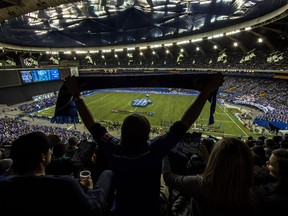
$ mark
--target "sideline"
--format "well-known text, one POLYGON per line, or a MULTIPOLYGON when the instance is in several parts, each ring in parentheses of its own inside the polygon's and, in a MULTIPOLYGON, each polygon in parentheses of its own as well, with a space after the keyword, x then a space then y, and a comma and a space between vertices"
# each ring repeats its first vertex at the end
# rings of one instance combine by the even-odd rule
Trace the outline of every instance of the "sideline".
POLYGON ((223 109, 218 103, 217 106, 219 106, 221 110, 225 113, 226 113, 226 114, 237 127, 245 134, 245 136, 249 137, 248 136, 248 134, 236 123, 234 119, 232 119, 230 115, 224 110, 226 109, 223 109))

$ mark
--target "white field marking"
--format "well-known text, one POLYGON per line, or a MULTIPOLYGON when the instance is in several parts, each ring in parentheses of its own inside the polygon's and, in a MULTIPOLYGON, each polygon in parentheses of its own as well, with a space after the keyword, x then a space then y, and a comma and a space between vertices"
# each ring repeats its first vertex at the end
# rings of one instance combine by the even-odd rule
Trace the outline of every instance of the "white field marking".
POLYGON ((89 104, 93 104, 100 101, 101 101, 105 100, 103 99, 109 96, 108 94, 105 95, 96 100, 90 101, 91 102, 86 102, 87 106, 89 104))
MULTIPOLYGON (((208 123, 208 119, 204 118, 200 118, 202 119, 197 119, 197 123, 199 123, 199 121, 205 121, 206 122, 207 121, 208 123)), ((231 122, 227 120, 228 121, 223 121, 223 120, 220 122, 231 122)), ((226 114, 221 114, 224 115, 226 114)))
POLYGON ((110 96, 107 94, 103 96, 96 100, 93 100, 93 102, 97 102, 102 101, 105 99, 103 98, 110 96))
POLYGON ((92 106, 94 103, 99 102, 104 100, 104 98, 110 96, 108 95, 104 95, 104 96, 99 98, 99 99, 88 102, 84 102, 86 103, 86 105, 92 106))
POLYGON ((215 114, 220 115, 225 115, 225 113, 220 113, 216 111, 215 110, 215 114))
POLYGON ((221 106, 217 104, 217 106, 219 106, 221 110, 223 110, 224 114, 225 112, 226 114, 231 120, 235 125, 236 123, 236 125, 247 137, 248 135, 233 119, 232 119, 230 115, 228 115, 226 111, 223 109, 222 108, 221 106))
POLYGON ((66 129, 69 130, 75 125, 71 125, 71 126, 66 129))
POLYGON ((223 136, 223 135, 226 136, 235 136, 235 134, 222 133, 214 132, 213 133, 213 134, 217 134, 223 136))

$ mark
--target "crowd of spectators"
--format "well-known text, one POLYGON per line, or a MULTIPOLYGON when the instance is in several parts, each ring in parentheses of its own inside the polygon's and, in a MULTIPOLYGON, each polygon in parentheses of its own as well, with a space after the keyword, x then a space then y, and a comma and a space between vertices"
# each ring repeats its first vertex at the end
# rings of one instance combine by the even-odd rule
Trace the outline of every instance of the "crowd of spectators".
MULTIPOLYGON (((199 51, 191 53, 187 51, 183 52, 180 57, 179 51, 176 53, 171 51, 168 56, 165 52, 158 50, 160 51, 155 50, 157 54, 153 55, 144 53, 139 58, 139 53, 131 53, 130 58, 126 55, 119 55, 116 58, 114 52, 108 53, 105 54, 105 58, 100 58, 95 54, 90 54, 89 60, 82 55, 77 57, 75 64, 79 64, 79 69, 84 71, 88 69, 96 69, 103 68, 108 74, 116 73, 118 69, 125 68, 171 68, 204 69, 210 68, 217 69, 223 69, 223 71, 232 70, 240 70, 244 69, 251 70, 261 70, 265 71, 274 70, 282 71, 287 70, 287 65, 288 61, 287 56, 288 51, 286 47, 277 47, 273 50, 259 46, 251 50, 246 50, 242 52, 234 49, 215 50, 214 52, 203 52, 199 51)), ((2 68, 21 68, 20 62, 14 65, 2 66, 2 68)), ((48 62, 53 65, 53 61, 48 62)))
POLYGON ((39 111, 44 109, 55 105, 56 104, 57 96, 52 96, 54 97, 47 98, 40 100, 34 101, 31 103, 24 103, 19 105, 18 107, 24 114, 28 114, 39 111))
MULTIPOLYGON (((168 169, 169 165, 164 160, 163 173, 160 188, 165 189, 165 193, 161 194, 163 211, 160 216, 186 216, 194 212, 202 215, 210 211, 215 215, 220 212, 222 216, 228 213, 230 215, 244 215, 263 216, 287 210, 286 206, 288 194, 287 186, 288 158, 288 133, 284 136, 262 137, 249 137, 246 141, 238 137, 217 139, 202 138, 198 152, 186 158, 179 154, 180 159, 170 157, 168 162, 173 166, 174 170, 168 169), (243 186, 242 195, 246 199, 240 206, 241 196, 234 197, 233 193, 238 193, 235 184, 232 184, 227 173, 233 173, 238 186, 246 179, 247 184, 243 186), (204 181, 207 188, 203 188, 194 182, 204 181), (228 181, 219 188, 220 183, 224 178, 228 181), (226 203, 221 202, 221 198, 230 197, 226 203), (252 207, 246 202, 251 199, 252 207), (237 204, 228 202, 233 199, 237 204), (245 163, 246 168, 239 169, 245 163), (218 175, 210 176, 215 171, 218 175), (213 179, 211 187, 209 178, 213 179), (229 184, 231 187, 223 187, 229 184), (172 173, 179 171, 182 173, 172 173), (223 165, 217 166, 218 163, 223 165)), ((53 175, 63 175, 78 179, 80 170, 85 168, 91 171, 95 185, 104 170, 111 168, 99 146, 90 134, 72 129, 69 130, 61 127, 55 127, 40 125, 31 125, 18 118, 5 117, 0 119, 0 139, 1 147, 0 174, 2 179, 13 175, 13 161, 10 157, 10 152, 5 150, 10 148, 12 143, 23 135, 29 134, 34 131, 41 131, 45 133, 53 145, 53 152, 42 152, 48 155, 52 153, 50 165, 47 165, 46 174, 53 175), (92 149, 88 155, 75 157, 75 153, 84 151, 88 144, 92 149)), ((261 80, 255 79, 259 84, 250 81, 250 85, 247 79, 240 79, 242 86, 234 79, 227 77, 220 91, 226 91, 229 98, 236 97, 246 100, 253 98, 255 103, 260 103, 273 108, 284 103, 286 95, 281 92, 288 89, 282 81, 261 80), (269 97, 271 93, 275 93, 275 100, 269 97), (258 96, 265 91, 266 95, 258 96), (266 96, 271 100, 263 100, 266 96), (245 98, 244 94, 252 96, 245 98), (229 90, 233 88, 233 95, 229 90)), ((106 204, 108 209, 103 216, 115 216, 114 195, 108 199, 106 204)), ((25 105, 20 107, 25 107, 24 112, 34 110, 25 105)), ((113 185, 110 189, 113 190, 113 185)))
POLYGON ((22 120, 18 118, 4 117, 5 118, 0 118, 0 140, 1 146, 7 146, 11 145, 12 142, 20 136, 24 134, 32 132, 37 130, 42 131, 48 134, 54 135, 58 135, 63 142, 68 142, 69 138, 73 137, 77 137, 78 140, 91 140, 91 135, 86 132, 83 132, 73 129, 68 130, 67 128, 59 127, 55 126, 39 125, 34 125, 23 122, 22 120))
MULTIPOLYGON (((205 54, 198 52, 191 55, 183 53, 180 59, 178 54, 163 55, 160 59, 154 56, 145 57, 145 53, 142 58, 113 58, 111 55, 111 58, 100 59, 96 59, 88 63, 85 59, 81 60, 80 69, 107 68, 128 68, 132 67, 141 68, 187 68, 191 69, 208 68, 228 70, 246 69, 251 70, 286 70, 286 67, 288 59, 286 58, 288 50, 284 48, 279 48, 276 52, 266 49, 262 49, 258 47, 252 50, 247 50, 245 53, 228 50, 216 52, 212 52, 205 54)), ((116 70, 111 69, 114 74, 116 70)), ((111 73, 111 71, 107 71, 107 73, 111 73)))
POLYGON ((243 77, 227 77, 224 82, 222 90, 226 92, 227 94, 225 98, 225 101, 238 104, 242 104, 250 106, 256 108, 261 109, 262 114, 257 116, 254 120, 263 120, 269 122, 277 122, 281 123, 286 124, 288 129, 288 106, 287 102, 288 96, 288 89, 287 80, 275 79, 255 78, 243 77))

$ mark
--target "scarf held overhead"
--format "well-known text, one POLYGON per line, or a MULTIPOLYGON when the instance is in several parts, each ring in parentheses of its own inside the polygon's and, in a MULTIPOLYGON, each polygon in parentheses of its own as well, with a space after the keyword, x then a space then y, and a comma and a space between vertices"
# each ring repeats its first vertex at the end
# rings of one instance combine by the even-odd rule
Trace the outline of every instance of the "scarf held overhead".
MULTIPOLYGON (((96 89, 117 88, 144 87, 152 87, 175 88, 192 89, 196 90, 201 91, 208 79, 210 78, 211 74, 186 74, 180 73, 182 74, 169 74, 129 75, 120 75, 90 76, 85 76, 77 77, 78 82, 80 91, 92 90, 96 89)), ((60 89, 56 103, 55 111, 54 115, 51 120, 51 123, 56 123, 60 124, 69 123, 79 123, 78 111, 70 93, 68 91, 64 83, 60 89)), ((211 104, 210 107, 209 125, 214 124, 214 119, 213 115, 215 111, 216 103, 216 98, 217 90, 208 99, 211 104)))

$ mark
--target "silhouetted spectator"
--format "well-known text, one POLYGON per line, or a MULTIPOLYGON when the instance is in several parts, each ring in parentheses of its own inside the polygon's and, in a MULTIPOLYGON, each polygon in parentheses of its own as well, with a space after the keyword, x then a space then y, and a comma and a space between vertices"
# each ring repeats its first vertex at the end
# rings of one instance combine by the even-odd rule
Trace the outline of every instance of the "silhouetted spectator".
POLYGON ((160 212, 160 205, 159 201, 162 158, 176 145, 199 116, 209 96, 215 92, 223 82, 223 74, 214 74, 209 80, 196 99, 184 113, 180 121, 176 121, 165 134, 161 135, 153 140, 149 140, 150 130, 150 123, 145 116, 137 114, 131 114, 124 119, 121 129, 121 139, 114 137, 99 123, 95 122, 94 118, 88 109, 81 96, 76 77, 70 76, 65 79, 65 84, 76 104, 79 113, 83 122, 105 154, 115 174, 116 180, 116 187, 115 210, 117 216, 158 216, 160 212))
POLYGON ((51 162, 47 165, 46 170, 46 174, 49 175, 70 175, 75 177, 73 178, 77 178, 79 177, 79 173, 83 166, 81 163, 72 161, 72 159, 71 158, 66 156, 66 144, 62 142, 59 142, 59 143, 53 146, 53 152, 51 162))
POLYGON ((256 216, 263 216, 280 215, 284 214, 288 212, 288 204, 287 206, 288 200, 288 149, 279 148, 272 151, 272 153, 267 164, 268 169, 270 174, 275 180, 275 181, 253 187, 252 190, 254 197, 256 205, 256 216))
POLYGON ((266 140, 265 138, 264 144, 265 154, 267 159, 271 156, 272 152, 275 148, 275 141, 273 139, 269 138, 267 138, 266 140))
POLYGON ((66 215, 73 215, 79 213, 86 215, 103 215, 105 211, 107 195, 110 190, 113 173, 108 170, 103 172, 95 186, 94 186, 91 178, 79 181, 71 177, 63 176, 51 176, 45 175, 45 168, 50 163, 52 154, 50 149, 51 145, 48 136, 42 132, 36 131, 21 136, 16 140, 12 144, 10 155, 13 162, 12 166, 16 175, 5 180, 0 181, 0 189, 1 193, 0 200, 0 212, 1 216, 27 213, 30 215, 38 215, 44 212, 56 215, 60 213, 66 215))
POLYGON ((5 178, 7 176, 12 174, 11 171, 13 160, 9 158, 4 158, 6 159, 0 159, 0 179, 5 178))
POLYGON ((266 155, 264 147, 259 145, 255 145, 255 146, 251 148, 253 152, 254 153, 258 155, 261 161, 261 166, 265 166, 266 165, 266 161, 269 159, 266 157, 266 155))
POLYGON ((74 136, 70 137, 68 140, 66 154, 67 157, 73 158, 74 155, 78 148, 78 138, 74 136))

